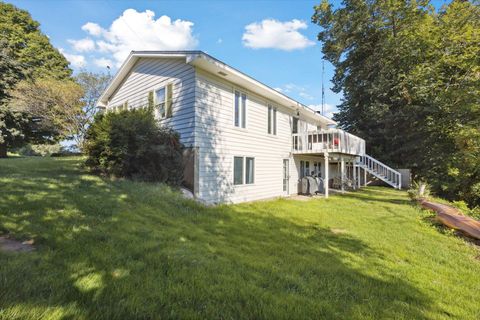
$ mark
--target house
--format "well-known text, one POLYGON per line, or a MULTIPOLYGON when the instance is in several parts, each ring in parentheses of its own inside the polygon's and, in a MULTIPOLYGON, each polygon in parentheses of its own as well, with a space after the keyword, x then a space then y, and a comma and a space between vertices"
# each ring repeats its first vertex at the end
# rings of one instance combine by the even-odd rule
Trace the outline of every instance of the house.
POLYGON ((347 179, 359 187, 367 182, 367 175, 376 177, 396 188, 401 188, 400 173, 365 154, 365 140, 335 127, 336 122, 226 64, 201 51, 132 51, 100 98, 97 106, 106 108, 107 112, 123 108, 143 108, 153 99, 156 116, 163 125, 170 126, 180 134, 182 142, 188 147, 185 177, 196 198, 208 203, 239 202, 297 194, 301 178, 310 174, 319 175, 324 179, 324 192, 327 197, 333 180, 338 182, 347 179))

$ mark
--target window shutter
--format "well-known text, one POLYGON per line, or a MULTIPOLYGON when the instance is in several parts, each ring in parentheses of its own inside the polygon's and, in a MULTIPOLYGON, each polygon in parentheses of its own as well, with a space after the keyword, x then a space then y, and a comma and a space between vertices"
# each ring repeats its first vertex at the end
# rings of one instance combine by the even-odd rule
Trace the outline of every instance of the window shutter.
POLYGON ((148 108, 151 110, 153 110, 154 106, 154 91, 150 91, 148 94, 148 108))
POLYGON ((167 85, 166 94, 166 104, 165 102, 166 108, 166 117, 168 118, 172 117, 173 98, 173 84, 169 84, 167 85))

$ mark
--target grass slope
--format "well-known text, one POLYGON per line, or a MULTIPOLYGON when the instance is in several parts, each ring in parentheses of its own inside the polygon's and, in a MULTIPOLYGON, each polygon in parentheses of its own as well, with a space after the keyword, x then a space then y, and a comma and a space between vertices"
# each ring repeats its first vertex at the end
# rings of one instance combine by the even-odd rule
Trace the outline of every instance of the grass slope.
POLYGON ((0 160, 0 231, 20 239, 35 238, 37 249, 34 253, 0 253, 0 319, 52 319, 219 318, 291 319, 305 318, 374 319, 385 318, 408 319, 479 318, 478 297, 480 290, 480 262, 474 258, 480 253, 473 246, 451 235, 440 233, 427 222, 424 214, 410 204, 404 192, 381 188, 368 188, 361 192, 306 202, 279 200, 206 208, 184 199, 164 186, 122 181, 107 181, 85 173, 78 158, 19 158, 0 160))

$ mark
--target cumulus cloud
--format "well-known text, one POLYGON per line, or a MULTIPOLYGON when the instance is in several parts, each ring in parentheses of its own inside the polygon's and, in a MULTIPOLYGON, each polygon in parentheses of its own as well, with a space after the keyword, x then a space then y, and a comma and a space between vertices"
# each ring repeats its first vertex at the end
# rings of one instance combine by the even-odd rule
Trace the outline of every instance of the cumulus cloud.
POLYGON ((97 58, 99 59, 94 59, 93 62, 97 67, 104 68, 111 67, 115 64, 114 63, 112 60, 105 58, 97 58))
MULTIPOLYGON (((193 22, 178 19, 174 20, 164 15, 155 20, 155 14, 152 10, 147 10, 143 12, 138 12, 134 9, 126 9, 122 15, 113 21, 109 28, 105 29, 96 23, 89 22, 82 26, 82 30, 86 31, 90 35, 96 37, 95 44, 95 49, 100 52, 109 55, 118 67, 124 60, 132 50, 182 50, 191 49, 197 46, 198 42, 193 33, 193 22)), ((71 43, 75 46, 82 39, 71 43)))
MULTIPOLYGON (((324 109, 324 115, 329 118, 332 118, 334 114, 338 112, 338 110, 336 107, 336 106, 326 103, 324 109)), ((309 107, 317 111, 321 111, 322 109, 322 105, 320 104, 317 104, 313 105, 309 105, 309 107)))
POLYGON ((246 47, 256 49, 267 48, 271 48, 289 51, 297 49, 302 49, 316 44, 298 31, 307 28, 307 24, 303 21, 295 19, 284 22, 272 19, 265 19, 259 23, 255 22, 250 24, 245 27, 245 32, 242 37, 243 43, 246 47))
POLYGON ((96 23, 89 22, 82 26, 82 30, 83 30, 89 33, 90 35, 95 36, 100 36, 104 30, 96 23))
POLYGON ((77 68, 82 68, 86 66, 86 60, 84 56, 82 55, 80 55, 66 53, 61 47, 59 51, 65 56, 65 58, 68 60, 72 67, 77 68))
POLYGON ((88 38, 84 38, 84 39, 77 40, 73 40, 69 39, 68 41, 72 46, 72 47, 75 51, 82 52, 86 52, 93 51, 95 48, 95 43, 92 39, 88 38))

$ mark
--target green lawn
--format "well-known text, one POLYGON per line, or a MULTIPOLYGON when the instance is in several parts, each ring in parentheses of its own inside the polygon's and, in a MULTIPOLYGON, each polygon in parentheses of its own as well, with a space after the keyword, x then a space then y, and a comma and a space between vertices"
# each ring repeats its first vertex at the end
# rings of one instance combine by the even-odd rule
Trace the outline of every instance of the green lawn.
POLYGON ((88 174, 82 169, 80 158, 14 158, 0 161, 0 232, 21 239, 35 238, 37 249, 34 253, 0 253, 0 319, 131 319, 136 318, 277 319, 322 318, 333 319, 437 319, 450 318, 479 319, 480 265, 478 248, 453 235, 437 230, 429 221, 428 214, 412 206, 405 193, 385 188, 367 188, 360 192, 307 202, 280 200, 207 208, 182 198, 164 186, 102 179, 88 174))

